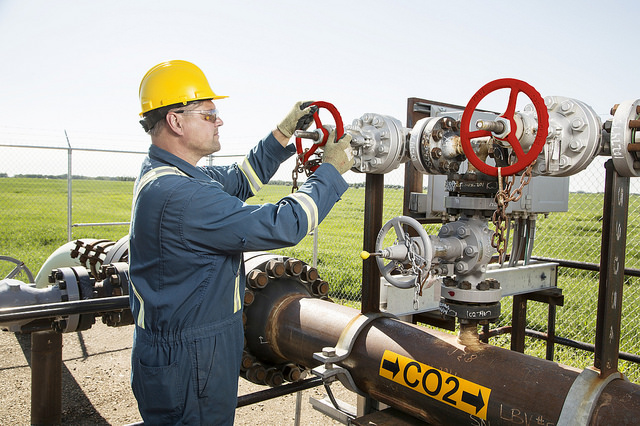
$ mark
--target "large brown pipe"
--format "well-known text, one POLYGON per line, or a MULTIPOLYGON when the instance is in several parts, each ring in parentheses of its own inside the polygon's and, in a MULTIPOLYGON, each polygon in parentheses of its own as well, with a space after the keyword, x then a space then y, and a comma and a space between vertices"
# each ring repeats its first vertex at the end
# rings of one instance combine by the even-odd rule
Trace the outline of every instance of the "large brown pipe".
MULTIPOLYGON (((456 336, 402 322, 391 318, 379 318, 364 327, 355 340, 350 356, 336 364, 348 370, 358 388, 375 399, 432 424, 526 424, 555 425, 560 417, 566 397, 580 370, 482 343, 473 338, 466 339, 470 344, 462 345, 456 336), (482 390, 481 399, 472 394, 479 386, 482 390), (440 384, 442 392, 434 398, 424 392, 435 394, 440 384), (387 378, 391 374, 404 385, 387 378), (481 411, 473 413, 474 405, 481 411), (453 393, 445 397, 447 389, 453 393), (405 360, 398 366, 397 359, 405 360)), ((357 310, 325 301, 296 294, 278 299, 271 311, 266 329, 267 339, 276 354, 295 363, 310 367, 320 365, 312 354, 336 345, 342 332, 359 314, 357 310)), ((640 386, 621 380, 613 380, 606 386, 593 406, 593 414, 589 424, 640 424, 640 386)))

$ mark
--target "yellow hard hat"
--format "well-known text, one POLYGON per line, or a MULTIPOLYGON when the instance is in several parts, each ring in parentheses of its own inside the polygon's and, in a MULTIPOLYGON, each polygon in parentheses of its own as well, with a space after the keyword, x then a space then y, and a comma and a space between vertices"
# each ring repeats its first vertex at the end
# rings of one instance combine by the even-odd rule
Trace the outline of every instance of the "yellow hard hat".
POLYGON ((195 64, 181 60, 174 60, 161 63, 150 69, 143 78, 139 90, 139 95, 142 109, 141 116, 149 111, 170 105, 182 103, 186 104, 191 101, 226 98, 228 96, 218 96, 213 92, 203 72, 195 64))

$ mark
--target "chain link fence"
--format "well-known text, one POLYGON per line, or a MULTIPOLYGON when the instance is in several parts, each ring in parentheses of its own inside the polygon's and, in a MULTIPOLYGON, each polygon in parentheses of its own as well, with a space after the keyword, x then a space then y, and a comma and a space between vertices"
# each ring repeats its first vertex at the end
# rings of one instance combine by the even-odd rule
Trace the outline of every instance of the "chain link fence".
MULTIPOLYGON (((81 135, 43 133, 35 136, 5 131, 0 147, 0 203, 2 210, 0 221, 0 255, 10 256, 37 270, 47 256, 69 240, 80 238, 95 238, 117 240, 127 234, 133 184, 148 145, 146 140, 124 141, 119 150, 107 137, 98 147, 87 148, 81 135)), ((352 185, 319 229, 296 247, 278 250, 280 254, 316 264, 322 278, 332 284, 331 298, 336 302, 360 308, 362 263, 358 255, 362 247, 365 191, 364 176, 348 172, 346 178, 352 185)), ((570 178, 569 212, 537 217, 534 256, 600 264, 600 256, 604 174, 603 159, 598 158, 588 169, 570 178)), ((556 336, 590 344, 594 343, 599 273, 559 267, 558 287, 562 288, 566 303, 557 310, 556 336)), ((640 314, 640 305, 637 301, 639 278, 627 277, 625 281, 620 351, 639 354, 637 345, 640 329, 635 320, 640 314)), ((626 268, 640 268, 640 242, 633 233, 640 225, 634 213, 640 206, 640 182, 632 178, 628 225, 626 268)), ((384 212, 383 222, 402 214, 403 194, 403 166, 385 177, 384 212)), ((556 344, 555 361, 580 368, 592 365, 594 354, 556 344)), ((527 328, 544 333, 547 327, 547 305, 529 301, 527 328)), ((267 185, 251 203, 274 202, 291 191, 290 185, 267 185)), ((621 360, 620 369, 631 381, 640 382, 640 370, 637 364, 621 360)), ((544 358, 544 341, 527 337, 526 353, 544 358)), ((495 328, 511 324, 511 297, 502 300, 502 314, 495 328)), ((283 164, 274 181, 290 181, 294 165, 292 160, 283 164)), ((228 164, 241 160, 240 155, 205 159, 210 164, 228 164)), ((0 261, 0 278, 5 276, 17 265, 0 261)), ((491 343, 509 347, 509 336, 503 335, 493 339, 491 343)), ((427 225, 428 234, 437 234, 439 225, 427 225)))

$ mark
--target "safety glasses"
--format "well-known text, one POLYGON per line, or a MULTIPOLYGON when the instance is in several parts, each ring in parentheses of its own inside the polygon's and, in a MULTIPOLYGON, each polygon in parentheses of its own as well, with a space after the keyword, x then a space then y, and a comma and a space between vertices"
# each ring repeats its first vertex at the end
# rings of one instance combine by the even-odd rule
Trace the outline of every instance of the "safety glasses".
POLYGON ((183 110, 171 111, 175 113, 190 114, 199 114, 203 116, 204 120, 214 123, 220 118, 219 111, 216 109, 209 110, 183 110))

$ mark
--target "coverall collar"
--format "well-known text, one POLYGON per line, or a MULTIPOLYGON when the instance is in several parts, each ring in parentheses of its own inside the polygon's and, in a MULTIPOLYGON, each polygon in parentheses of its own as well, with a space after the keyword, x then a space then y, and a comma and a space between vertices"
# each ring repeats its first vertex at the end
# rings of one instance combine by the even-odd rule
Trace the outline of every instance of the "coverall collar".
POLYGON ((152 144, 149 149, 149 157, 153 160, 159 161, 176 167, 191 177, 203 180, 208 180, 212 179, 198 167, 192 165, 186 161, 157 146, 152 144))

